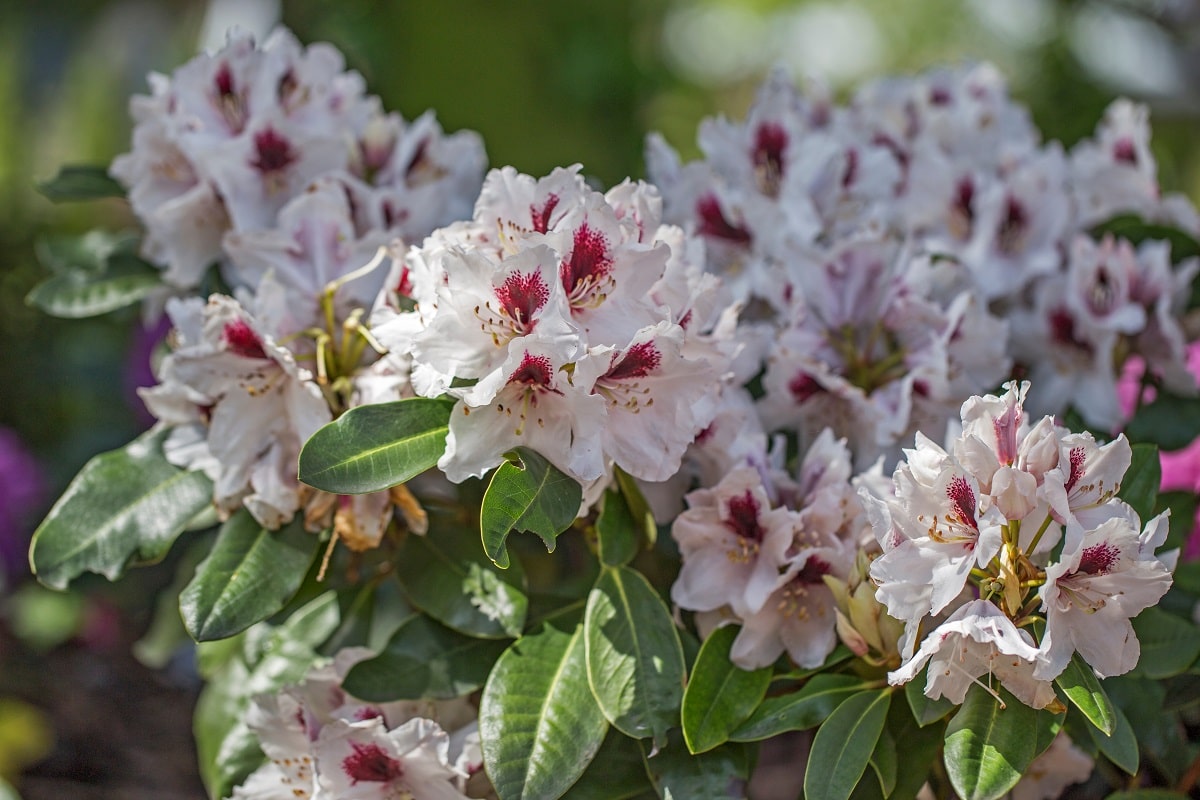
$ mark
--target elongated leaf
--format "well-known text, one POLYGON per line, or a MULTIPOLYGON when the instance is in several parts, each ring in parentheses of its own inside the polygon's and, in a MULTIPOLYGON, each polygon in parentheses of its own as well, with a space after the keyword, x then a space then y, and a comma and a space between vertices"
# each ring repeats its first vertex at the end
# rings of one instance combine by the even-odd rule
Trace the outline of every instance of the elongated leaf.
POLYGON ((540 632, 518 639, 498 660, 485 686, 480 707, 480 730, 485 766, 501 800, 556 800, 577 780, 600 748, 609 727, 588 686, 582 625, 577 625, 570 634, 547 624, 540 632))
POLYGON ((645 533, 647 546, 653 547, 657 539, 658 529, 652 512, 649 505, 634 478, 619 467, 614 467, 614 477, 634 520, 639 522, 640 529, 645 533))
POLYGON ((730 743, 710 751, 695 755, 688 753, 677 732, 673 732, 669 744, 656 750, 650 742, 642 741, 641 746, 645 757, 646 769, 661 800, 743 800, 746 796, 746 785, 748 780, 749 764, 744 746, 730 743))
POLYGON ((975 685, 969 689, 963 704, 950 722, 946 733, 944 754, 947 771, 955 791, 965 800, 993 800, 1002 796, 1012 788, 1038 753, 1041 742, 1037 730, 1041 713, 1053 718, 1048 712, 1039 712, 1022 703, 1001 687, 999 691, 1004 701, 1004 707, 982 687, 975 685))
POLYGON ((734 640, 741 629, 736 626, 725 626, 714 631, 702 645, 683 696, 681 717, 684 737, 690 752, 697 753, 707 751, 727 741, 732 731, 748 718, 761 701, 770 682, 771 672, 770 667, 747 672, 731 663, 729 654, 734 640))
POLYGON ((37 184, 37 191, 53 202, 85 201, 111 197, 125 197, 125 191, 121 184, 109 176, 106 167, 97 165, 64 165, 54 178, 37 184))
POLYGON ((31 567, 43 584, 61 590, 84 571, 96 572, 114 581, 131 561, 154 561, 163 557, 190 520, 211 503, 212 483, 203 473, 183 471, 168 462, 161 452, 165 430, 143 436, 123 448, 97 456, 83 467, 34 534, 30 555, 31 567))
POLYGON ((736 741, 756 741, 772 737, 784 732, 812 728, 822 723, 839 705, 850 697, 863 691, 865 687, 864 681, 857 676, 834 674, 818 674, 810 679, 800 691, 792 694, 768 698, 751 714, 749 718, 730 734, 730 739, 736 741))
POLYGON ((550 551, 554 550, 557 536, 568 528, 575 519, 582 500, 582 488, 577 481, 560 471, 538 453, 520 446, 508 455, 509 459, 495 471, 484 495, 481 512, 481 534, 485 552, 500 568, 508 568, 510 560, 505 544, 507 537, 513 530, 533 532, 539 536, 550 551))
POLYGON ((199 642, 229 637, 276 613, 295 595, 318 548, 319 538, 305 530, 302 514, 278 531, 266 530, 244 508, 230 518, 222 527, 211 553, 198 567, 195 576, 180 596, 180 610, 188 633, 199 642))
MULTIPOLYGON (((936 760, 940 759, 945 733, 945 721, 939 720, 922 725, 917 722, 907 705, 896 698, 892 703, 884 730, 893 736, 897 751, 897 769, 895 785, 887 795, 890 800, 913 800, 924 785, 936 760)), ((873 754, 873 763, 877 757, 873 754)))
POLYGON ((1152 517, 1156 502, 1158 489, 1161 482, 1161 468, 1157 447, 1152 444, 1137 443, 1132 445, 1132 456, 1131 463, 1124 477, 1118 496, 1133 507, 1143 521, 1147 521, 1152 517))
POLYGON ((895 739, 885 726, 881 733, 870 758, 869 763, 875 774, 884 797, 893 797, 896 788, 898 769, 897 744, 895 739))
POLYGON ((847 800, 865 771, 881 734, 891 701, 891 690, 860 692, 841 703, 822 724, 814 738, 809 758, 809 764, 821 765, 820 769, 808 769, 805 774, 804 793, 806 800, 847 800))
POLYGON ((600 562, 608 566, 620 566, 626 564, 634 558, 638 549, 637 531, 638 525, 623 495, 618 489, 609 488, 604 495, 602 508, 596 523, 597 546, 600 562))
POLYGON ((484 685, 493 666, 506 647, 506 641, 472 638, 453 631, 422 615, 416 615, 406 620, 395 632, 384 650, 376 657, 356 664, 347 675, 343 683, 345 690, 354 696, 372 702, 386 702, 405 699, 449 699, 466 695, 484 685))
POLYGON ((335 494, 359 494, 379 491, 407 481, 435 465, 444 452, 451 405, 443 400, 411 398, 398 401, 355 407, 317 431, 303 446, 299 460, 299 479, 304 483, 335 494))
POLYGON ((679 724, 679 710, 683 692, 684 664, 682 648, 668 609, 643 575, 626 567, 605 568, 589 596, 585 617, 585 640, 589 683, 605 717, 617 728, 633 738, 653 737, 657 744, 665 741, 666 730, 679 724))
POLYGON ((1200 397, 1181 397, 1162 390, 1153 402, 1141 407, 1127 425, 1124 432, 1132 441, 1156 444, 1161 450, 1172 451, 1186 447, 1200 435, 1200 397))
POLYGON ((1062 689, 1072 704, 1078 708, 1092 724, 1107 736, 1112 735, 1116 722, 1114 708, 1112 704, 1091 667, 1076 653, 1072 658, 1065 670, 1055 679, 1055 683, 1062 689))
POLYGON ((1107 736, 1097 729, 1089 727, 1088 731, 1098 750, 1118 767, 1131 775, 1137 774, 1140 761, 1139 747, 1136 736, 1123 711, 1118 707, 1114 707, 1114 729, 1111 736, 1107 736))
POLYGON ((912 680, 905 685, 906 699, 911 709, 913 716, 919 725, 923 727, 943 718, 955 707, 955 703, 943 696, 934 700, 925 695, 925 689, 927 685, 927 666, 912 680))
POLYGON ((162 285, 161 273, 151 265, 133 256, 116 256, 109 260, 103 273, 96 275, 72 274, 56 275, 39 284, 27 295, 26 302, 53 316, 72 319, 91 317, 110 312, 142 300, 162 285))
POLYGON ((395 559, 396 571, 407 595, 413 604, 448 627, 472 636, 487 638, 515 638, 521 634, 528 608, 524 576, 518 562, 512 569, 500 570, 484 556, 472 526, 453 525, 436 519, 428 536, 409 536, 395 559))
POLYGON ((1141 646, 1141 654, 1136 669, 1137 673, 1153 679, 1168 678, 1185 672, 1200 657, 1200 630, 1179 617, 1155 607, 1149 607, 1131 621, 1141 646))
POLYGON ((650 781, 641 749, 637 741, 610 727, 603 743, 581 777, 563 796, 564 800, 651 800, 657 796, 650 781))

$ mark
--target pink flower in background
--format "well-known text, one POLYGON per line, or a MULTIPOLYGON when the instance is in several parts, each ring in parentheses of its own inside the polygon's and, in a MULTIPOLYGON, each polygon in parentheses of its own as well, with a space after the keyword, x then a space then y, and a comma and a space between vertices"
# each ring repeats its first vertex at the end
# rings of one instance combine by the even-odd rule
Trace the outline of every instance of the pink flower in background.
MULTIPOLYGON (((1181 491, 1200 492, 1200 437, 1179 451, 1160 452, 1162 476, 1161 491, 1181 491)), ((1118 388, 1123 412, 1127 418, 1133 414, 1144 365, 1143 359, 1133 356, 1127 361, 1118 388)), ((1192 533, 1184 548, 1184 559, 1200 559, 1200 510, 1198 508, 1192 533)), ((1200 379, 1200 341, 1190 343, 1187 353, 1187 364, 1193 375, 1200 379)), ((1142 402, 1148 402, 1154 398, 1147 396, 1142 402)))
POLYGON ((41 468, 15 431, 0 426, 0 591, 27 572, 25 554, 28 546, 30 514, 41 502, 46 487, 41 468))

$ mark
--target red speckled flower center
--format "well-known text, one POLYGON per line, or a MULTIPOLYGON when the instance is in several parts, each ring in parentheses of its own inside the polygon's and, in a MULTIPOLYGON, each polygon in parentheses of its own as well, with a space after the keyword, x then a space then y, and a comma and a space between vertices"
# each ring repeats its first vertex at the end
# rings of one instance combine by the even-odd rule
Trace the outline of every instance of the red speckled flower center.
POLYGON ((222 339, 227 350, 245 358, 260 359, 268 358, 261 339, 253 329, 243 320, 236 320, 226 324, 222 332, 222 339))
POLYGON ((748 488, 743 494, 729 499, 728 504, 728 514, 723 521, 726 527, 741 539, 753 542, 762 542, 765 532, 758 521, 759 504, 748 488))
POLYGON ((1102 575, 1108 573, 1119 557, 1119 550, 1109 542, 1103 542, 1084 549, 1076 573, 1085 573, 1091 575, 1102 575))
POLYGON ((946 494, 951 502, 953 509, 953 514, 959 523, 978 530, 978 524, 975 518, 976 510, 976 499, 975 494, 965 477, 956 475, 950 482, 946 489, 946 494))
POLYGON ((504 312, 512 321, 516 329, 522 333, 528 333, 533 327, 532 321, 535 314, 545 305, 549 298, 549 288, 539 272, 524 273, 514 272, 508 275, 503 284, 496 289, 496 295, 504 312))
POLYGON ((598 287, 602 286, 612 269, 613 261, 605 235, 591 227, 585 222, 574 233, 572 251, 568 259, 563 262, 560 271, 562 283, 572 302, 572 306, 584 305, 598 287))
POLYGON ((757 129, 752 157, 759 188, 764 194, 774 197, 778 195, 784 171, 784 158, 788 143, 788 136, 783 127, 775 123, 763 123, 757 129))
POLYGON ((388 756, 376 743, 369 744, 351 743, 353 752, 343 760, 342 765, 344 771, 354 786, 361 782, 371 782, 386 783, 402 778, 404 771, 401 762, 388 756))
POLYGON ((549 359, 545 356, 535 356, 526 351, 520 365, 509 377, 507 382, 511 384, 515 383, 524 385, 528 387, 550 388, 553 375, 553 369, 549 359))
POLYGON ((1065 483, 1065 491, 1070 492, 1077 485, 1083 474, 1083 466, 1085 458, 1085 450, 1081 447, 1076 447, 1071 450, 1069 454, 1069 463, 1070 467, 1068 477, 1065 483))
POLYGON ((625 380, 645 377, 659 366, 661 361, 661 354, 652 342, 647 341, 636 344, 630 347, 620 359, 615 361, 608 371, 603 377, 610 380, 625 380))
POLYGON ((265 174, 277 173, 289 167, 298 160, 298 156, 288 140, 272 128, 268 127, 254 135, 254 141, 256 156, 251 165, 256 169, 265 174))

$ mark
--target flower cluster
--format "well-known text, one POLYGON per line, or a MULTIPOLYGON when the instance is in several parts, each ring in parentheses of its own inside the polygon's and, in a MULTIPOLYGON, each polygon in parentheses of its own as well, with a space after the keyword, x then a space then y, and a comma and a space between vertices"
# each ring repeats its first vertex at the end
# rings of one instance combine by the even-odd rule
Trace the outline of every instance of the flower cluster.
POLYGON ((651 137, 646 157, 651 178, 663 189, 666 219, 700 236, 709 248, 708 269, 723 278, 726 302, 742 304, 739 334, 766 369, 762 414, 769 429, 797 430, 807 444, 827 425, 849 439, 860 466, 894 450, 919 430, 939 440, 943 422, 966 397, 997 385, 1009 372, 1010 361, 1034 381, 1028 402, 1039 413, 1061 413, 1073 405, 1089 424, 1113 430, 1121 421, 1115 384, 1121 361, 1131 353, 1143 354, 1154 375, 1178 392, 1195 392, 1195 380, 1187 374, 1180 320, 1187 286, 1199 269, 1194 260, 1174 268, 1165 242, 1149 242, 1135 249, 1127 240, 1097 233, 1094 227, 1119 213, 1134 213, 1196 232, 1200 219, 1185 198, 1160 196, 1145 109, 1122 100, 1112 105, 1093 138, 1066 152, 1055 142, 1043 144, 1026 111, 1011 101, 1000 76, 986 65, 870 83, 845 106, 836 106, 820 87, 802 95, 781 72, 768 79, 744 123, 707 119, 698 132, 704 160, 685 164, 659 136, 651 137))
POLYGON ((628 181, 603 194, 588 188, 575 166, 536 180, 509 167, 488 174, 471 220, 441 229, 407 254, 393 283, 409 301, 384 303, 371 318, 378 337, 411 373, 415 392, 432 397, 447 394, 457 399, 440 468, 452 482, 481 476, 501 463, 506 452, 521 445, 534 449, 581 483, 594 482, 618 467, 644 480, 662 481, 676 473, 685 449, 711 421, 727 356, 721 346, 712 279, 703 275, 695 247, 678 228, 660 224, 660 199, 652 186, 628 181))
POLYGON ((302 682, 278 693, 255 696, 245 721, 269 759, 233 791, 232 800, 297 800, 331 798, 351 800, 416 797, 446 800, 489 796, 491 789, 483 772, 476 712, 464 698, 446 701, 397 701, 381 704, 366 703, 348 695, 340 685, 351 667, 372 653, 359 647, 340 651, 333 663, 311 670, 302 682))
POLYGON ((731 651, 731 661, 747 670, 770 665, 785 651, 794 662, 806 668, 819 667, 837 643, 840 611, 834 589, 851 576, 861 538, 868 533, 868 523, 850 485, 851 465, 845 440, 836 440, 828 429, 821 433, 793 476, 780 468, 736 467, 712 489, 699 489, 687 495, 688 509, 677 516, 671 529, 684 561, 670 597, 682 609, 700 612, 702 628, 734 622, 742 626, 731 651))
POLYGON ((1047 416, 1031 425, 1023 407, 1029 384, 1008 383, 1002 396, 971 397, 962 407, 962 432, 946 450, 920 434, 893 476, 894 491, 880 495, 861 489, 882 554, 870 566, 878 597, 892 616, 907 623, 900 650, 906 662, 888 676, 893 685, 908 682, 929 662, 926 695, 962 702, 969 685, 991 674, 1024 703, 1040 709, 1056 699, 1051 684, 1077 652, 1101 677, 1123 674, 1136 666, 1141 648, 1129 620, 1160 599, 1169 587, 1177 551, 1156 555, 1168 532, 1165 513, 1143 525, 1132 508, 1116 497, 1132 456, 1124 436, 1101 445, 1089 433, 1069 433, 1047 416), (1036 639, 1030 629, 1036 618, 1044 618, 1045 629, 1036 639))
POLYGON ((128 187, 131 205, 145 226, 144 255, 164 268, 163 278, 172 295, 197 289, 214 263, 234 296, 168 298, 172 351, 158 366, 159 385, 140 392, 150 411, 170 432, 164 451, 173 464, 207 473, 214 480, 214 503, 223 517, 244 506, 264 526, 277 529, 302 509, 309 527, 319 530, 333 517, 350 546, 368 547, 378 543, 393 507, 388 493, 341 501, 298 484, 295 465, 303 442, 348 406, 401 398, 408 378, 375 364, 377 348, 363 319, 384 288, 386 247, 396 250, 469 213, 484 176, 485 158, 480 138, 470 131, 445 136, 430 113, 409 124, 395 114, 384 114, 377 98, 365 95, 361 76, 344 70, 341 54, 327 44, 302 48, 287 31, 278 30, 260 46, 248 35, 234 34, 222 50, 197 57, 169 76, 151 76, 152 95, 133 98, 134 149, 114 161, 110 173, 128 187))

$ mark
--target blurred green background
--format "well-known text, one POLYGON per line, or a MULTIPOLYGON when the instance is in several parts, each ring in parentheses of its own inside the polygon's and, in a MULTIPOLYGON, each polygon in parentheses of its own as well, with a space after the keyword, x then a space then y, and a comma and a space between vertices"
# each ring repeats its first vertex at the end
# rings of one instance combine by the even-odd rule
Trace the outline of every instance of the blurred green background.
MULTIPOLYGON (((389 108, 412 118, 432 107, 446 129, 473 128, 483 135, 492 166, 509 164, 536 176, 575 161, 604 186, 641 173, 644 134, 657 129, 688 158, 696 156, 695 125, 711 113, 742 117, 767 69, 781 63, 797 77, 823 76, 841 97, 869 77, 967 60, 991 60, 1010 78, 1012 95, 1028 105, 1045 136, 1068 145, 1091 133, 1106 104, 1123 93, 1150 105, 1162 186, 1200 199, 1200 3, 1189 0, 873 0, 790 2, 779 0, 566 0, 548 2, 337 0, 7 0, 0 4, 0 164, 0 359, 3 370, 0 422, 32 455, 42 476, 40 495, 22 510, 0 484, 0 537, 26 537, 42 512, 89 456, 125 443, 148 423, 131 388, 146 357, 138 314, 133 310, 85 321, 56 321, 25 305, 24 296, 45 275, 35 256, 39 238, 99 225, 116 229, 136 225, 121 201, 54 206, 32 189, 64 163, 105 164, 129 147, 128 96, 144 90, 147 71, 171 71, 204 46, 217 46, 231 22, 263 33, 282 20, 305 42, 331 41, 389 108)), ((65 640, 117 660, 147 621, 148 595, 171 576, 152 575, 111 588, 96 580, 88 588, 104 590, 101 600, 51 599, 17 579, 0 591, 0 695, 20 695, 47 709, 35 666, 65 640)), ((0 705, 0 755, 5 756, 5 728, 32 731, 26 707, 7 713, 0 705)), ((0 756, 0 776, 15 779, 23 763, 9 748, 10 764, 0 756)), ((54 710, 47 731, 62 724, 54 710)))

